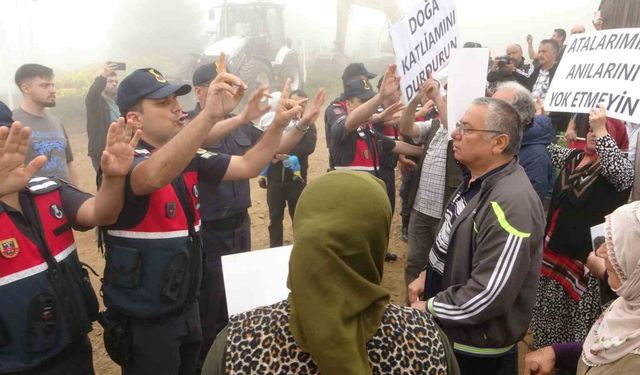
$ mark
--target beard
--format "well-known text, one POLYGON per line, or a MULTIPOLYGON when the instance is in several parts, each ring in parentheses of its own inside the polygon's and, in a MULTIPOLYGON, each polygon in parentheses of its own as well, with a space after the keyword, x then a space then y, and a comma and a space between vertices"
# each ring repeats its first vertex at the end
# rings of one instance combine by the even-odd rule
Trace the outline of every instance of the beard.
POLYGON ((56 105, 56 99, 55 97, 47 100, 39 100, 35 102, 43 107, 48 108, 55 107, 56 105))

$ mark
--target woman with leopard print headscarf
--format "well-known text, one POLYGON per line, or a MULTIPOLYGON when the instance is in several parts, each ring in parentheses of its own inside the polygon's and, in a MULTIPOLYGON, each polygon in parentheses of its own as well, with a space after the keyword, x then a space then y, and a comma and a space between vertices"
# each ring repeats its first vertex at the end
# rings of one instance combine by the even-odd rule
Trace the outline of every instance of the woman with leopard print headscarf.
POLYGON ((209 353, 202 374, 321 374, 325 375, 410 374, 459 374, 458 367, 447 339, 428 313, 389 303, 389 293, 381 285, 384 257, 389 238, 391 211, 384 184, 372 175, 363 172, 337 171, 323 176, 310 183, 300 197, 294 217, 294 242, 289 265, 288 287, 291 291, 287 300, 230 317, 229 324, 219 335, 209 353))
POLYGON ((585 270, 586 259, 591 250, 590 228, 603 222, 605 217, 628 200, 634 176, 633 166, 620 150, 618 144, 624 140, 627 134, 608 132, 606 121, 606 112, 602 104, 599 109, 590 111, 590 131, 587 136, 587 145, 585 151, 563 148, 555 144, 548 147, 552 157, 552 162, 560 171, 548 213, 546 232, 543 249, 543 263, 531 325, 535 347, 539 348, 557 342, 583 341, 590 328, 601 312, 600 290, 597 279, 585 270))

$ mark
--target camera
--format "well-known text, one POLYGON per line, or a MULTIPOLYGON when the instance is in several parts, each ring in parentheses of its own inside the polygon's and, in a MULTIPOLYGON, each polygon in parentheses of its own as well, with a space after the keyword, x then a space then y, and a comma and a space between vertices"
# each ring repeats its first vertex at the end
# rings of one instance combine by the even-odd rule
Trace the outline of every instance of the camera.
POLYGON ((498 68, 503 68, 507 65, 511 63, 511 58, 510 60, 509 56, 500 56, 496 58, 498 68))

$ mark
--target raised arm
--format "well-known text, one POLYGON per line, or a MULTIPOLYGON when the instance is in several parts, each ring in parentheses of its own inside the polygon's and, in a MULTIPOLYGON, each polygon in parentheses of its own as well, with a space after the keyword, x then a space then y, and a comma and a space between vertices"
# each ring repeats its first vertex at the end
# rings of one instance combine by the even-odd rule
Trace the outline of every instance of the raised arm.
POLYGON ((227 181, 234 180, 241 180, 256 177, 273 157, 280 144, 283 131, 292 119, 299 116, 303 111, 303 109, 299 102, 287 99, 291 90, 291 80, 289 79, 286 83, 280 100, 278 104, 273 122, 267 129, 257 144, 254 146, 242 156, 232 156, 223 180, 227 181))
POLYGON ((204 138, 208 135, 214 125, 223 119, 226 113, 224 104, 234 102, 245 93, 246 86, 237 76, 221 71, 209 87, 205 106, 200 114, 190 122, 168 142, 155 152, 146 160, 141 163, 132 171, 130 181, 133 193, 140 196, 149 194, 165 186, 175 179, 184 169, 192 159, 196 152, 200 147, 204 138))
POLYGON ((301 140, 310 127, 317 119, 324 104, 326 97, 326 92, 322 87, 316 94, 313 100, 311 108, 305 112, 300 120, 292 130, 283 135, 282 139, 276 153, 283 154, 288 154, 301 140))
MULTIPOLYGON (((5 200, 8 196, 13 195, 25 187, 36 172, 42 168, 47 161, 46 156, 41 155, 36 157, 25 165, 26 156, 30 146, 30 140, 31 132, 28 127, 23 127, 20 122, 14 122, 11 127, 4 126, 0 127, 0 199, 5 200)), ((13 205, 17 206, 17 197, 13 205)))
POLYGON ((394 94, 397 90, 399 83, 399 77, 396 75, 397 67, 395 64, 390 66, 386 73, 379 93, 369 100, 358 107, 348 114, 345 125, 346 132, 351 133, 357 130, 359 126, 364 124, 376 113, 377 109, 382 103, 385 98, 394 94))
POLYGON ((125 194, 124 189, 126 177, 130 170, 134 159, 134 150, 142 134, 142 130, 136 130, 131 126, 127 126, 123 118, 119 118, 116 123, 112 123, 108 130, 106 146, 101 157, 101 164, 102 176, 101 183, 96 196, 87 200, 80 206, 76 215, 76 224, 86 227, 91 227, 101 225, 109 225, 115 223, 123 206, 125 194))

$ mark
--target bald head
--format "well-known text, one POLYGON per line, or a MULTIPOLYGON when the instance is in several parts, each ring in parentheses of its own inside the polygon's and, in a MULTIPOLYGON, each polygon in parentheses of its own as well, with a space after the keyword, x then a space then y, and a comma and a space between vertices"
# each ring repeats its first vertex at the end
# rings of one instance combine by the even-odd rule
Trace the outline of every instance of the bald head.
POLYGON ((570 31, 571 35, 576 34, 585 33, 586 31, 585 27, 582 25, 576 25, 572 27, 570 31))
POLYGON ((522 59, 523 53, 521 46, 518 44, 512 44, 506 47, 506 53, 509 57, 511 61, 511 63, 517 67, 520 63, 522 59))

